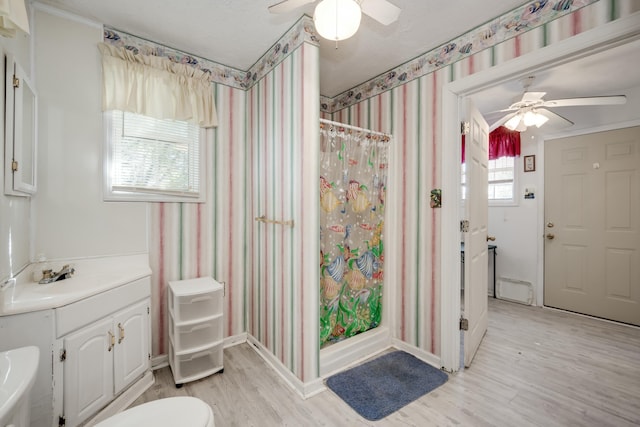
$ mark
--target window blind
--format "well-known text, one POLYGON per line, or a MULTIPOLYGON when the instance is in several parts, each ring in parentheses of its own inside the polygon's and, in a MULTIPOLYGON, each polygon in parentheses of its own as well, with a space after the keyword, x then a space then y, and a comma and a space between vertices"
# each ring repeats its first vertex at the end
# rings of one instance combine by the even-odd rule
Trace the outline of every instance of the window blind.
POLYGON ((122 111, 110 111, 112 127, 111 154, 111 182, 112 192, 135 192, 200 197, 200 128, 194 124, 180 121, 164 120, 122 111))

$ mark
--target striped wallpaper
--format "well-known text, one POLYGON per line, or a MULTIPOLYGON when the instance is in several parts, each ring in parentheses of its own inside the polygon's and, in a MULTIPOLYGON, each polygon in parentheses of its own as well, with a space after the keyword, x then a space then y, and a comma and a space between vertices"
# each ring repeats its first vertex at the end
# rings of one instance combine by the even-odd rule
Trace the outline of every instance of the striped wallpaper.
POLYGON ((168 325, 166 303, 166 288, 168 281, 209 276, 226 283, 225 302, 225 336, 237 335, 246 331, 245 318, 245 295, 246 279, 245 247, 247 219, 246 172, 249 168, 246 162, 245 100, 247 92, 214 83, 215 100, 218 112, 219 126, 208 131, 205 153, 207 174, 207 202, 199 204, 187 203, 150 203, 149 255, 152 272, 152 306, 153 310, 152 327, 152 354, 157 355, 166 354, 168 350, 168 325))
POLYGON ((394 306, 390 308, 392 333, 395 338, 434 355, 440 355, 440 281, 438 269, 440 238, 458 239, 458 236, 440 236, 440 210, 429 208, 429 194, 431 189, 440 188, 441 170, 444 166, 440 157, 441 139, 441 91, 445 84, 502 63, 633 12, 639 8, 628 1, 602 0, 575 12, 446 67, 377 96, 368 99, 332 114, 331 120, 393 134, 395 140, 392 148, 392 181, 387 193, 388 206, 401 206, 386 223, 387 253, 385 289, 393 293, 394 306))
MULTIPOLYGON (((319 87, 319 47, 304 42, 247 91, 214 84, 220 126, 211 132, 207 150, 208 196, 206 204, 160 203, 150 205, 150 261, 153 272, 153 355, 166 354, 168 346, 165 284, 170 280, 210 275, 225 283, 225 337, 249 333, 303 384, 317 379, 319 370, 318 321, 319 264, 318 217, 319 87), (257 223, 254 218, 262 215, 275 220, 294 220, 294 227, 257 223)), ((387 214, 385 289, 392 292, 389 326, 395 338, 429 353, 440 355, 440 301, 439 247, 441 238, 459 238, 440 235, 440 210, 429 208, 429 190, 440 187, 442 169, 441 150, 441 90, 443 85, 636 11, 638 6, 630 0, 604 0, 451 65, 342 110, 321 117, 395 135, 390 155, 392 177, 387 194, 387 205, 401 207, 387 214)))
POLYGON ((251 201, 249 229, 251 234, 247 244, 247 261, 251 282, 249 287, 247 312, 248 318, 247 332, 255 338, 301 381, 317 378, 318 337, 319 241, 318 196, 319 105, 318 47, 304 43, 247 92, 247 115, 249 147, 248 160, 251 201), (264 215, 269 220, 285 221, 294 220, 294 227, 256 222, 254 218, 264 215))

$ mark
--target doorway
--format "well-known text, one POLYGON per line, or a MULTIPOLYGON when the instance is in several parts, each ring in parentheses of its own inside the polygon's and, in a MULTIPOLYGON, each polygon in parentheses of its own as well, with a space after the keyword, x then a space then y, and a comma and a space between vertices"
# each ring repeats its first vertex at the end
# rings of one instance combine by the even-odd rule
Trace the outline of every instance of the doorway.
MULTIPOLYGON (((460 182, 459 160, 461 155, 459 144, 452 143, 459 138, 460 107, 462 98, 476 93, 505 81, 513 80, 580 58, 638 39, 638 16, 630 16, 570 38, 542 50, 538 50, 499 66, 451 83, 445 86, 442 94, 443 116, 443 143, 442 157, 447 164, 457 164, 457 167, 443 168, 442 179, 443 194, 459 194, 460 182)), ((452 283, 454 286, 442 286, 441 299, 442 314, 441 329, 441 364, 447 370, 458 371, 460 363, 460 337, 459 332, 460 288, 454 284, 460 284, 460 255, 458 243, 459 238, 460 216, 457 203, 443 205, 442 230, 443 238, 441 242, 441 283, 452 283)), ((542 260, 542 239, 539 238, 538 253, 542 260)), ((541 236, 543 231, 541 222, 536 232, 541 236)), ((538 277, 542 277, 541 270, 538 277)), ((543 268, 540 264, 539 271, 543 268)))
POLYGON ((545 141, 545 282, 544 305, 639 326, 640 326, 640 236, 638 220, 640 213, 640 126, 573 137, 545 141))

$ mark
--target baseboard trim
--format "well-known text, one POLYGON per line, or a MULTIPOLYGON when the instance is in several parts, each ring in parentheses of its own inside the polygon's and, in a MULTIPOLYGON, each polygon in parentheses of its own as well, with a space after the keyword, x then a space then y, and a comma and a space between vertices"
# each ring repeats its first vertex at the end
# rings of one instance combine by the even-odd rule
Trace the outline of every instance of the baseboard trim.
POLYGON ((392 339, 392 346, 397 349, 404 351, 439 369, 443 369, 443 365, 440 357, 439 357, 434 354, 415 347, 397 339, 392 339))
POLYGON ((158 370, 165 367, 169 365, 168 357, 167 353, 163 355, 155 356, 151 359, 151 368, 153 371, 158 370))
MULTIPOLYGON (((169 362, 167 353, 162 355, 154 356, 151 360, 151 369, 154 371, 169 366, 169 362)), ((224 341, 224 348, 226 348, 241 344, 247 342, 247 333, 242 333, 237 335, 225 338, 224 341)))
POLYGON ((298 378, 279 360, 255 338, 249 334, 247 337, 247 341, 251 346, 280 377, 296 392, 304 399, 309 398, 325 390, 326 388, 321 378, 308 382, 303 382, 298 378))
POLYGON ((324 378, 358 364, 367 359, 387 349, 391 346, 391 337, 388 328, 380 327, 355 336, 341 342, 331 345, 320 351, 320 376, 324 378))
POLYGON ((226 348, 230 347, 244 343, 248 342, 247 341, 248 334, 245 332, 240 334, 228 337, 224 339, 224 348, 226 348))

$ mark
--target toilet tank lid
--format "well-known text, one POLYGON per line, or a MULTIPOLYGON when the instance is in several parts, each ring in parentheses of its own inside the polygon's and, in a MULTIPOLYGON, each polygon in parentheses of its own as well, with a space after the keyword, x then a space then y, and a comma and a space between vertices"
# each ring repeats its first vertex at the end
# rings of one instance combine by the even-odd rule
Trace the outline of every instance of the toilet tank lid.
POLYGON ((166 427, 185 426, 202 427, 213 426, 213 414, 209 405, 203 401, 197 398, 185 396, 160 399, 139 405, 124 411, 97 424, 96 427, 137 427, 145 425, 157 427, 166 427))

